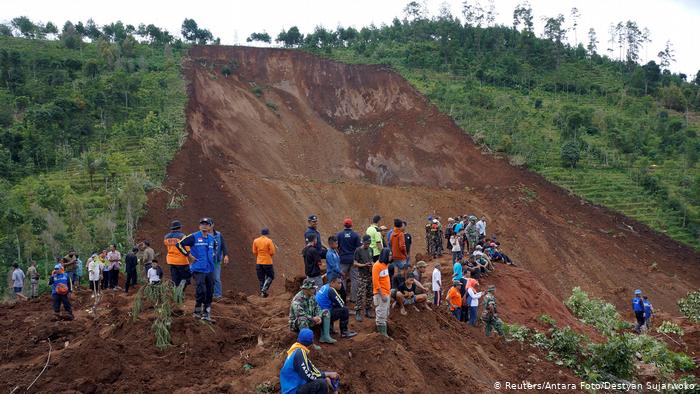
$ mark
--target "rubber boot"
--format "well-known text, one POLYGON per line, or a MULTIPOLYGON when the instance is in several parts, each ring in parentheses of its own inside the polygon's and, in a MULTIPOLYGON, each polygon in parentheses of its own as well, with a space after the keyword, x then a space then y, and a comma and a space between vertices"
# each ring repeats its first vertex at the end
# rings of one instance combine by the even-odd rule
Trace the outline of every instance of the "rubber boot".
POLYGON ((323 327, 322 334, 319 342, 332 344, 336 343, 336 340, 330 337, 330 331, 331 321, 330 316, 324 316, 322 317, 323 323, 323 327))
POLYGON ((268 291, 272 281, 272 280, 268 275, 263 283, 262 292, 266 298, 267 297, 268 291))
POLYGON ((202 316, 202 307, 200 306, 195 306, 193 316, 195 318, 201 318, 202 316))
POLYGON ((356 321, 360 322, 364 320, 363 319, 362 314, 360 310, 357 310, 355 314, 355 317, 356 321))
POLYGON ((387 338, 391 339, 388 334, 387 327, 386 325, 378 325, 377 328, 378 332, 383 336, 387 337, 387 338))
POLYGON ((211 307, 207 307, 203 309, 203 310, 201 318, 202 320, 207 321, 211 323, 215 323, 215 320, 211 318, 211 307))

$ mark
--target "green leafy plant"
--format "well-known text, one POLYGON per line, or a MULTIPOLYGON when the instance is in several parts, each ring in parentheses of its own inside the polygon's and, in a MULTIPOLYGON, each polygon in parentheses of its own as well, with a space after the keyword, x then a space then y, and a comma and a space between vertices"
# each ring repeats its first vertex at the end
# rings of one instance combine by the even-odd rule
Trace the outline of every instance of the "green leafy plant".
POLYGON ((580 287, 576 287, 572 290, 572 294, 564 303, 574 315, 581 319, 584 323, 592 325, 605 335, 610 335, 619 330, 630 327, 629 323, 623 321, 613 305, 598 299, 590 299, 587 293, 583 291, 580 287))
POLYGON ((531 333, 531 331, 527 327, 516 324, 511 324, 505 323, 503 328, 504 330, 505 337, 507 341, 517 341, 522 343, 526 341, 531 333))
POLYGON ((695 322, 700 322, 700 291, 695 291, 693 292, 689 292, 686 297, 683 298, 678 301, 678 305, 680 310, 690 321, 695 322))
POLYGON ((665 321, 655 330, 659 333, 668 334, 674 334, 678 336, 683 336, 685 333, 683 329, 678 325, 670 321, 665 321))
POLYGON ((543 314, 538 317, 538 321, 545 325, 554 326, 556 325, 556 320, 547 314, 543 314))
POLYGON ((182 305, 184 298, 184 290, 182 285, 176 286, 171 280, 163 281, 159 284, 147 284, 140 288, 134 299, 132 307, 132 320, 136 321, 143 309, 144 304, 151 305, 155 312, 156 318, 152 325, 152 329, 155 336, 157 348, 163 350, 171 345, 171 340, 170 327, 172 323, 172 317, 173 307, 182 305))

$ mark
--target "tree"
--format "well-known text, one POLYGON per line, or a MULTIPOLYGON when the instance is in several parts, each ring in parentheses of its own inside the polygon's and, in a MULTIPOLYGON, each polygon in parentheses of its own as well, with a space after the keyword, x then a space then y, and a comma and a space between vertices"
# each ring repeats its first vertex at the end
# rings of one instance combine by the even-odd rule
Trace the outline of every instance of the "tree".
POLYGON ((597 39, 596 33, 594 29, 590 27, 588 34, 588 41, 587 49, 590 56, 592 56, 596 53, 597 49, 597 45, 599 42, 597 39))
POLYGON ((565 19, 563 15, 559 14, 556 18, 546 18, 545 22, 544 31, 544 37, 558 44, 562 44, 566 37, 566 29, 563 27, 565 19))
POLYGON ((625 25, 624 29, 627 47, 626 54, 626 59, 629 64, 638 62, 639 58, 639 54, 641 47, 644 43, 646 39, 643 33, 639 28, 636 22, 628 20, 625 25))
POLYGON ((289 30, 285 32, 284 29, 278 36, 275 42, 282 43, 286 47, 294 47, 299 45, 303 42, 304 36, 300 32, 297 26, 292 26, 289 30))
POLYGON ((146 179, 144 174, 134 173, 127 177, 123 184, 118 196, 121 205, 124 209, 125 229, 126 237, 128 244, 134 244, 134 234, 138 218, 140 217, 147 199, 144 187, 146 179))
POLYGON ((65 47, 71 49, 79 49, 82 44, 82 37, 80 33, 78 33, 74 25, 68 20, 64 25, 61 35, 59 37, 60 40, 65 47))
POLYGON ((463 3, 462 13, 465 19, 466 25, 471 26, 475 26, 480 27, 483 19, 484 19, 484 11, 479 2, 477 1, 472 4, 470 4, 469 0, 465 0, 463 3))
POLYGON ((28 17, 24 16, 20 16, 12 19, 11 24, 14 29, 18 30, 20 34, 26 38, 32 39, 36 37, 37 31, 37 27, 28 17))
POLYGON ((267 43, 271 43, 271 38, 269 34, 265 32, 261 33, 253 32, 246 40, 246 42, 250 42, 257 41, 267 43))
POLYGON ((513 26, 516 31, 522 22, 524 27, 524 31, 532 33, 534 28, 532 9, 528 1, 520 4, 514 9, 513 16, 514 24, 513 26))
POLYGON ((4 36, 11 37, 12 35, 12 31, 11 27, 5 24, 0 24, 0 36, 4 36))
POLYGON ((199 28, 195 20, 186 18, 183 22, 181 28, 181 34, 186 41, 193 43, 197 41, 199 28))
POLYGON ((58 34, 58 29, 56 25, 55 25, 51 22, 47 22, 43 29, 44 34, 50 34, 54 35, 58 34))
POLYGON ((96 24, 93 19, 88 19, 87 23, 84 29, 85 36, 87 37, 94 42, 95 41, 99 39, 102 35, 102 33, 99 28, 96 24))
POLYGON ((495 20, 498 15, 498 13, 496 10, 494 0, 488 0, 488 7, 486 13, 486 20, 487 26, 491 27, 495 25, 495 20))
POLYGON ((580 18, 580 14, 579 10, 575 7, 574 6, 571 10, 570 15, 573 22, 573 28, 575 39, 575 46, 578 46, 577 33, 578 19, 580 18))
POLYGON ((657 55, 660 60, 660 66, 664 69, 668 69, 671 63, 676 61, 675 59, 674 50, 670 41, 671 40, 667 40, 664 49, 657 54, 657 55))
POLYGON ((426 18, 426 14, 424 9, 422 5, 416 1, 411 1, 403 8, 404 14, 406 19, 411 20, 418 20, 426 18))
POLYGON ((560 159, 561 157, 562 166, 566 167, 575 168, 577 164, 580 159, 580 147, 578 142, 574 140, 569 140, 562 145, 561 148, 560 159))

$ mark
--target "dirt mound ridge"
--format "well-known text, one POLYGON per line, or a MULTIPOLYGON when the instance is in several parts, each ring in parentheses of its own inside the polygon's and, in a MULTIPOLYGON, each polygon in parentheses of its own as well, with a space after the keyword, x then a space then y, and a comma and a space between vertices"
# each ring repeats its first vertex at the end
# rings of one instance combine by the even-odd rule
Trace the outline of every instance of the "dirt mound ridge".
MULTIPOLYGON (((601 296, 627 309, 631 290, 642 286, 658 308, 676 312, 675 299, 700 286, 699 254, 627 218, 586 203, 528 171, 510 166, 505 160, 482 153, 447 116, 440 113, 397 74, 381 66, 347 65, 319 58, 301 51, 236 47, 194 47, 185 68, 191 94, 186 115, 190 137, 171 165, 165 186, 186 196, 182 208, 165 209, 172 196, 160 191, 150 194, 148 212, 141 223, 141 235, 159 241, 170 219, 180 217, 191 231, 201 215, 211 215, 228 238, 233 264, 223 271, 227 288, 252 293, 256 288, 250 244, 261 227, 268 226, 281 251, 275 261, 278 274, 293 276, 302 272, 300 253, 307 214, 318 214, 323 238, 338 231, 343 216, 353 216, 356 229, 363 232, 373 214, 383 214, 387 225, 395 216, 407 219, 414 237, 416 253, 424 249, 423 223, 427 214, 483 213, 489 218, 489 233, 498 236, 513 257, 561 300, 577 285, 595 296, 601 296), (220 72, 225 65, 233 65, 233 73, 227 79, 220 72)), ((165 251, 155 242, 160 254, 165 251)))

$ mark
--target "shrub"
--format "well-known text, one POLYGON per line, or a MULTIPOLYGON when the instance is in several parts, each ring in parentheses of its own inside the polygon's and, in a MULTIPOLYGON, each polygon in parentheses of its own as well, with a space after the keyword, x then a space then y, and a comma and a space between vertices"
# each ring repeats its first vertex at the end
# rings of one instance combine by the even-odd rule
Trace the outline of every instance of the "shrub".
POLYGON ((527 327, 516 324, 510 324, 504 323, 504 332, 506 341, 517 341, 522 343, 526 341, 530 335, 531 331, 527 327))
POLYGON ((585 323, 592 325, 605 335, 610 336, 617 330, 630 327, 629 323, 622 321, 620 316, 613 305, 597 299, 590 299, 587 294, 579 287, 575 287, 572 291, 572 295, 565 301, 565 305, 569 308, 571 312, 585 323))
POLYGON ((589 346, 590 356, 588 360, 593 369, 622 378, 628 378, 632 375, 634 368, 633 357, 634 353, 630 344, 628 337, 624 335, 612 335, 606 343, 592 344, 589 346))
POLYGON ((550 316, 546 314, 544 314, 540 316, 539 315, 538 319, 541 323, 545 325, 554 326, 556 325, 556 321, 550 316))
POLYGON ((262 88, 261 87, 256 85, 251 90, 258 98, 262 96, 263 92, 262 88))
POLYGON ((687 296, 679 300, 678 303, 680 311, 690 320, 693 322, 700 322, 700 291, 695 291, 687 294, 687 296))
POLYGON ((575 168, 577 164, 580 159, 580 147, 577 141, 572 140, 564 143, 561 147, 561 151, 560 155, 562 166, 566 167, 575 168))
POLYGON ((684 330, 678 325, 670 321, 664 321, 656 330, 657 332, 665 334, 674 334, 679 336, 683 336, 684 334, 684 330))

